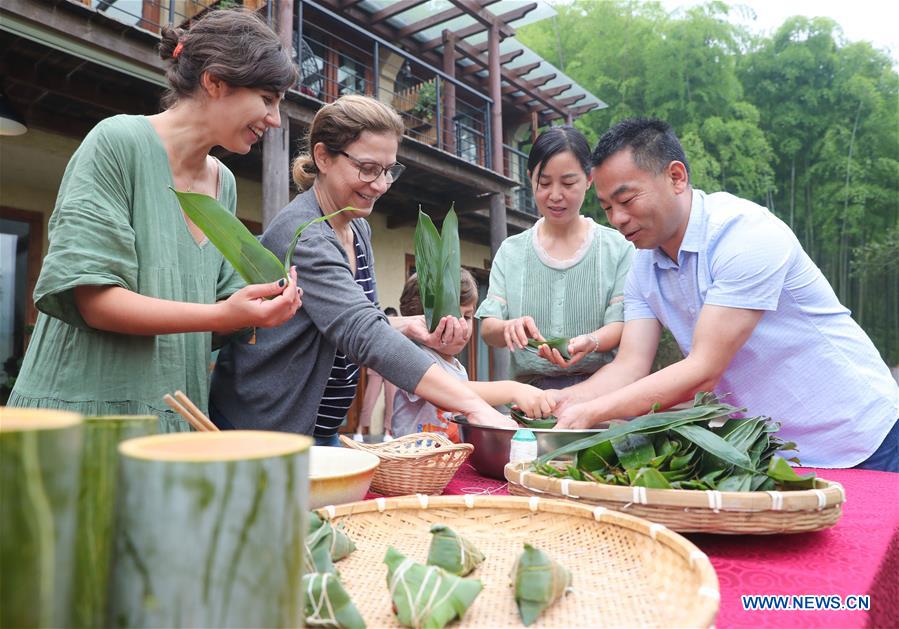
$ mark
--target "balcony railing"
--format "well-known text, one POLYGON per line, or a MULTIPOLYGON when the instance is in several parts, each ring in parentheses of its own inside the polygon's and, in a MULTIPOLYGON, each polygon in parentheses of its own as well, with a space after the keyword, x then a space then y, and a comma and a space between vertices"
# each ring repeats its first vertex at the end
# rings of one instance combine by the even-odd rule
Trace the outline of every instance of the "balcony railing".
MULTIPOLYGON (((491 168, 491 99, 429 64, 365 30, 338 14, 311 0, 294 0, 295 15, 293 53, 300 70, 300 77, 294 91, 323 103, 333 102, 342 95, 352 93, 371 95, 391 104, 403 117, 407 136, 485 168, 491 168)), ((81 0, 80 4, 86 4, 115 19, 158 34, 163 25, 180 26, 210 10, 223 7, 242 6, 258 11, 269 23, 273 22, 276 3, 257 0, 81 0)), ((519 167, 504 155, 503 174, 518 180, 519 167)), ((524 177, 526 184, 516 207, 528 207, 529 185, 524 177)))
POLYGON ((538 212, 533 196, 531 182, 527 175, 527 154, 512 147, 504 144, 503 151, 504 172, 506 176, 519 182, 519 186, 512 192, 510 206, 514 210, 537 216, 538 212))

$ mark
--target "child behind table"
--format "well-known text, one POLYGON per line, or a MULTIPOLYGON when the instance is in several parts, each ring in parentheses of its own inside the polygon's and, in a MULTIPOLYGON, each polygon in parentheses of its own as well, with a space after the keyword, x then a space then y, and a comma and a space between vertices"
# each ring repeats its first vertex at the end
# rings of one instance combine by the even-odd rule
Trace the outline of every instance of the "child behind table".
MULTIPOLYGON (((478 285, 470 272, 463 268, 461 274, 460 306, 462 318, 468 323, 464 346, 447 349, 454 353, 443 354, 427 347, 421 348, 433 356, 438 364, 449 373, 464 382, 491 405, 499 405, 513 402, 523 406, 540 393, 539 389, 525 384, 512 381, 491 382, 470 382, 465 368, 454 354, 462 352, 473 331, 473 320, 478 298, 478 285)), ((431 432, 443 434, 455 442, 459 441, 457 425, 450 421, 454 413, 438 408, 417 395, 398 388, 395 395, 392 422, 392 435, 398 437, 418 432, 431 432)), ((406 282, 400 300, 400 315, 405 316, 415 316, 424 314, 420 300, 417 275, 413 274, 406 282)))

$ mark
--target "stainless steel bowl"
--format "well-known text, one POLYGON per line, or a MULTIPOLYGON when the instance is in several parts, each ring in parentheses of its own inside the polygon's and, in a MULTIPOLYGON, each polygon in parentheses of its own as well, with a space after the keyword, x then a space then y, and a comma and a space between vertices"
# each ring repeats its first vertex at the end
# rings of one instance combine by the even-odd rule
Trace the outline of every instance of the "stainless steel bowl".
MULTIPOLYGON (((509 460, 511 440, 517 428, 488 427, 469 423, 465 417, 457 416, 451 420, 457 424, 462 441, 474 445, 474 450, 467 461, 482 475, 504 481, 503 469, 509 460)), ((601 432, 604 429, 573 430, 561 429, 532 429, 538 440, 538 456, 551 452, 579 439, 601 432)))

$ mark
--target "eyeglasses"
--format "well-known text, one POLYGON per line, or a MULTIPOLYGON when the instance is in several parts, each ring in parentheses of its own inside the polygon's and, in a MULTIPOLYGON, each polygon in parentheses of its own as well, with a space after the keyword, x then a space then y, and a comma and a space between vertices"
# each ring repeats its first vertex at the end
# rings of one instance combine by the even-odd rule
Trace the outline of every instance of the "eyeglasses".
POLYGON ((376 181, 381 174, 383 173, 388 184, 391 184, 397 180, 406 168, 403 164, 396 162, 385 168, 378 163, 361 161, 345 152, 341 150, 338 153, 344 156, 352 162, 357 169, 359 178, 363 182, 370 183, 376 181))

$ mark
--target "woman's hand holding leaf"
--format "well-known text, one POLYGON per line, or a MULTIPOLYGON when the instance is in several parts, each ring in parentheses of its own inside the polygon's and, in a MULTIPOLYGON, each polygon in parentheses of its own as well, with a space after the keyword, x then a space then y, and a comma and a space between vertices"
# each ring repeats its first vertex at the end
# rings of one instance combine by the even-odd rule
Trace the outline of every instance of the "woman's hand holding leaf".
POLYGON ((468 340, 468 326, 466 320, 448 315, 441 319, 434 331, 429 333, 422 317, 421 331, 423 331, 420 339, 414 339, 427 346, 445 355, 455 355, 463 350, 468 340))
POLYGON ((545 344, 540 345, 538 349, 537 355, 559 367, 564 368, 570 367, 577 363, 585 356, 593 351, 594 343, 585 336, 574 337, 569 343, 567 349, 571 358, 566 360, 557 349, 552 348, 545 344))
POLYGON ((221 329, 216 331, 226 332, 249 327, 275 327, 282 324, 291 318, 302 304, 301 300, 302 290, 297 287, 297 276, 295 267, 291 267, 288 281, 282 280, 266 284, 255 284, 244 287, 219 304, 223 311, 221 329))
POLYGON ((505 321, 503 332, 503 336, 506 347, 511 351, 526 347, 529 339, 533 338, 541 341, 545 340, 531 316, 526 316, 505 321))

